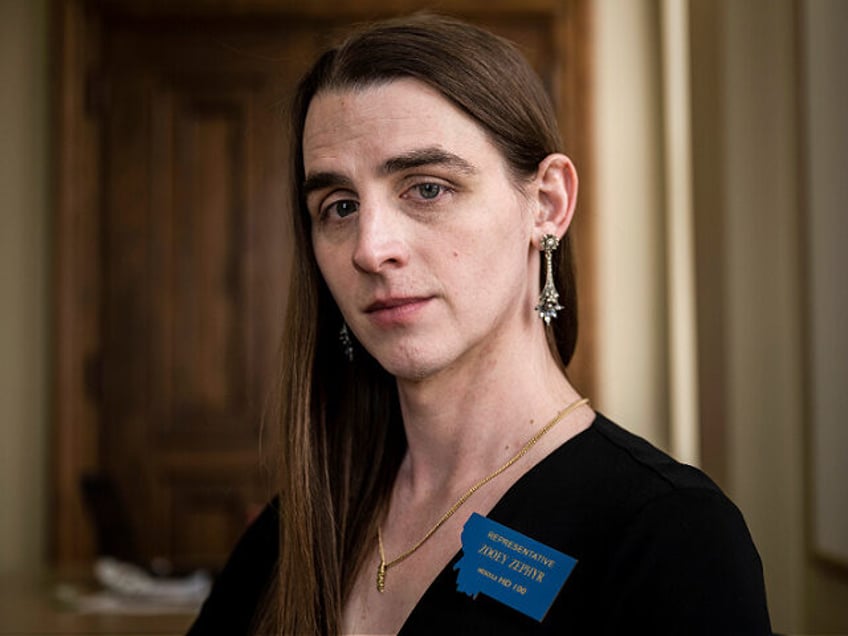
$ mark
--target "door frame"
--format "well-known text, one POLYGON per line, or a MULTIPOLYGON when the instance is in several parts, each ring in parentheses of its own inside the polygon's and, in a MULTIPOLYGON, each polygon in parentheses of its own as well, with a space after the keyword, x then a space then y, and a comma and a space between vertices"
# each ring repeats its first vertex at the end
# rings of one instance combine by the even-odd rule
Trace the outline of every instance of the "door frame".
MULTIPOLYGON (((433 4, 416 0, 321 0, 305 3, 300 0, 231 0, 210 6, 202 0, 175 0, 165 3, 148 0, 52 0, 52 112, 54 163, 54 320, 52 329, 55 355, 53 397, 50 558, 55 565, 90 562, 95 556, 94 529, 86 513, 79 486, 83 474, 98 471, 100 414, 100 336, 102 239, 100 221, 100 136, 98 112, 107 98, 97 77, 105 17, 117 14, 140 18, 184 19, 227 17, 289 17, 293 19, 371 19, 399 11, 410 12, 433 4)), ((567 141, 567 151, 581 171, 580 209, 571 231, 577 236, 580 340, 569 376, 584 394, 592 395, 595 387, 595 244, 591 146, 592 78, 590 0, 453 0, 436 8, 461 17, 531 17, 547 21, 552 31, 556 57, 553 89, 560 126, 567 141)))

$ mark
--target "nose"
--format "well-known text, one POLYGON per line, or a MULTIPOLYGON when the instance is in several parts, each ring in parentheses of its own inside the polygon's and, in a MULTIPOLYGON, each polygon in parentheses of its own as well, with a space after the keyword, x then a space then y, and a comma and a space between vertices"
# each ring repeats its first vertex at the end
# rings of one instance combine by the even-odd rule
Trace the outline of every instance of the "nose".
POLYGON ((405 239, 404 225, 401 213, 387 205, 366 202, 362 200, 358 216, 356 243, 352 257, 354 266, 361 271, 369 273, 379 273, 387 268, 403 266, 408 262, 408 246, 405 239))

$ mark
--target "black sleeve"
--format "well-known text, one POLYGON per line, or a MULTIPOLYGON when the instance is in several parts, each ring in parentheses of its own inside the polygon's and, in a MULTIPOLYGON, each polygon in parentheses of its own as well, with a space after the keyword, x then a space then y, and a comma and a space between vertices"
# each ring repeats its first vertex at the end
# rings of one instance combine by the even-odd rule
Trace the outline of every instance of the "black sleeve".
POLYGON ((761 562, 741 514, 735 506, 719 492, 706 489, 681 489, 657 499, 646 505, 623 534, 623 539, 613 555, 607 598, 611 601, 607 618, 611 623, 602 633, 627 633, 638 624, 640 633, 703 635, 771 635, 771 630, 766 602, 761 562))
POLYGON ((270 503, 244 533, 215 582, 195 621, 186 636, 208 636, 226 634, 230 636, 246 636, 252 632, 253 624, 275 572, 279 550, 278 537, 279 519, 277 502, 270 503))

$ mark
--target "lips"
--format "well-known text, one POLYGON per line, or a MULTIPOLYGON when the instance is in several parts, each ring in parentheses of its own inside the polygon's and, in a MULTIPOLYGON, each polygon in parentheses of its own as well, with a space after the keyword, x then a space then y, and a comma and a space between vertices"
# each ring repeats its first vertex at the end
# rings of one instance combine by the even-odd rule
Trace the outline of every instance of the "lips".
POLYGON ((419 311, 430 301, 431 297, 416 297, 390 297, 378 299, 367 306, 364 311, 373 321, 385 326, 407 323, 412 320, 419 311))
POLYGON ((376 300, 366 307, 365 312, 368 313, 372 313, 378 311, 393 309, 422 302, 428 299, 425 297, 404 297, 400 298, 391 298, 376 300))

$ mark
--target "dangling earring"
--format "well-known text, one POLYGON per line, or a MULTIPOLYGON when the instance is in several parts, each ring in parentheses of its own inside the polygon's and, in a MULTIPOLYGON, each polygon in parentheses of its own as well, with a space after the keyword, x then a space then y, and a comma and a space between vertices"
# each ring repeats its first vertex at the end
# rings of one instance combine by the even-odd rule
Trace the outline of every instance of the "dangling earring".
POLYGON ((557 312, 564 308, 558 303, 559 295, 555 287, 553 280, 552 257, 559 244, 559 239, 554 235, 548 234, 543 236, 541 243, 541 249, 544 253, 545 259, 546 277, 544 286, 540 294, 538 304, 535 308, 539 315, 545 322, 546 326, 550 324, 551 319, 556 318, 557 312))
POLYGON ((353 343, 346 322, 343 323, 339 333, 339 339, 343 353, 349 362, 352 362, 354 358, 354 354, 353 343))

